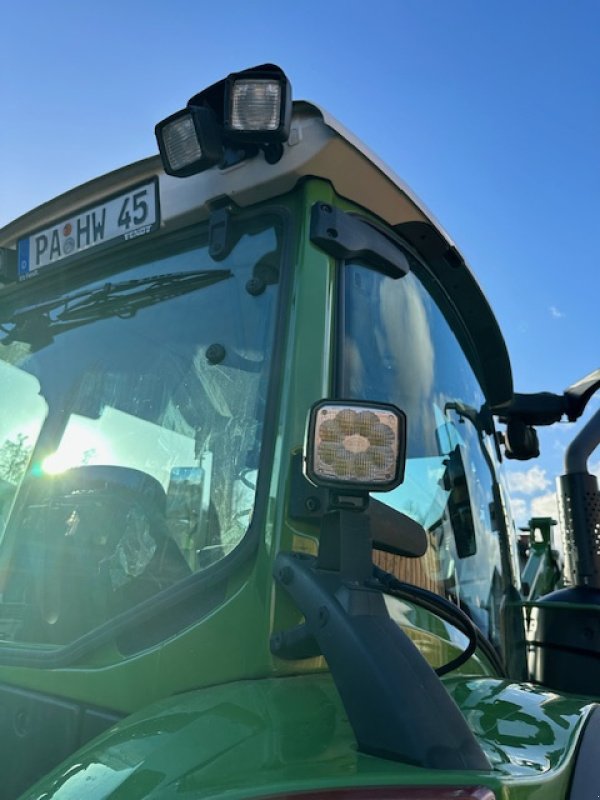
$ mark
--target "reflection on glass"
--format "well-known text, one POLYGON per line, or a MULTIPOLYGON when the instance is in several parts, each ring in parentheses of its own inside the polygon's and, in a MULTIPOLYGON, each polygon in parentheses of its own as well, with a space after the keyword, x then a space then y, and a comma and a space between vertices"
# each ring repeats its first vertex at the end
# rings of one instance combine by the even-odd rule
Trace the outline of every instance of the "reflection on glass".
POLYGON ((344 315, 342 380, 338 389, 340 397, 394 403, 407 414, 407 470, 403 484, 390 492, 377 497, 422 524, 430 534, 428 552, 418 561, 399 560, 400 577, 449 597, 462 606, 493 642, 499 638, 498 613, 501 571, 499 545, 493 518, 492 452, 485 433, 459 412, 458 408, 482 409, 486 402, 473 371, 446 318, 414 273, 396 281, 356 263, 344 270, 344 315))
POLYGON ((281 241, 280 225, 271 219, 254 217, 234 222, 231 253, 217 264, 211 259, 202 232, 156 240, 152 246, 132 246, 128 261, 100 264, 91 282, 84 268, 57 276, 55 281, 33 279, 0 295, 0 494, 3 538, 0 547, 0 640, 62 645, 225 557, 242 540, 251 522, 271 360, 281 241))
POLYGON ((40 385, 35 377, 21 370, 9 362, 0 361, 0 543, 2 540, 7 520, 19 485, 26 471, 34 445, 47 414, 47 405, 40 395, 40 385))

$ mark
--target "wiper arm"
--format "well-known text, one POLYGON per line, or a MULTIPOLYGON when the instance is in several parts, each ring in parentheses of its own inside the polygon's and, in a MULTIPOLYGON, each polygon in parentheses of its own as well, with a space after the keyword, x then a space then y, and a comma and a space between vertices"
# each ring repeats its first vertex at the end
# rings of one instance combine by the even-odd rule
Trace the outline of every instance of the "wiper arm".
POLYGON ((230 270, 196 270, 188 272, 177 272, 105 284, 99 288, 79 291, 58 299, 35 305, 16 313, 3 323, 13 326, 8 332, 8 341, 19 339, 34 343, 52 338, 52 332, 61 332, 91 321, 112 316, 131 317, 140 309, 182 294, 217 283, 234 275, 230 270), (61 308, 53 317, 49 315, 61 308))
POLYGON ((113 283, 107 282, 103 287, 73 294, 63 299, 64 309, 54 317, 57 322, 70 321, 108 316, 133 316, 138 309, 193 290, 203 286, 207 286, 232 276, 230 270, 196 270, 191 272, 183 272, 171 273, 113 283))

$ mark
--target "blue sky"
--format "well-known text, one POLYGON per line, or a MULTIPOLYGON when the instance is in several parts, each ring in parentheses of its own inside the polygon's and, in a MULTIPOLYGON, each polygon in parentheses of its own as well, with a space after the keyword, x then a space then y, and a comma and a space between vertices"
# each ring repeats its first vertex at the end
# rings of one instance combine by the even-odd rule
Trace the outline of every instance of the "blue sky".
MULTIPOLYGON (((290 76, 296 97, 305 97, 323 105, 366 142, 412 187, 455 239, 488 296, 508 341, 517 391, 561 390, 600 364, 599 273, 597 238, 600 216, 600 2, 596 0, 391 0, 284 3, 231 0, 227 3, 106 0, 102 3, 23 1, 2 5, 0 63, 1 124, 0 129, 0 225, 55 195, 103 172, 155 152, 154 123, 183 106, 191 94, 232 71, 267 61, 279 63, 290 76)), ((528 515, 533 499, 550 495, 573 429, 563 425, 542 432, 543 455, 540 461, 509 465, 521 515, 528 515)))

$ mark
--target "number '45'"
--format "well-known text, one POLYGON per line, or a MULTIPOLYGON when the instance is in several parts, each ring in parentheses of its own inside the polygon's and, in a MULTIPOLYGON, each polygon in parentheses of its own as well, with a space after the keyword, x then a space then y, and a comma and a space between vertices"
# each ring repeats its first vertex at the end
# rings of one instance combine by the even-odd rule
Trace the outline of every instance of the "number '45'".
POLYGON ((128 196, 124 199, 118 219, 118 225, 127 229, 133 224, 137 226, 141 225, 146 219, 148 215, 148 205, 146 199, 146 189, 135 194, 132 196, 128 196))

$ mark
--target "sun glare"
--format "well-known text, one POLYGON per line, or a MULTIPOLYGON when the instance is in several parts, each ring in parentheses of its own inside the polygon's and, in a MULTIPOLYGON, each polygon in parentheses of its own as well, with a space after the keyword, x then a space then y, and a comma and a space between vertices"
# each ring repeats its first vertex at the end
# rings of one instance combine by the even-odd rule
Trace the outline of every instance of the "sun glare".
POLYGON ((44 473, 51 475, 56 475, 74 467, 96 464, 109 463, 110 453, 104 436, 98 436, 98 432, 93 430, 90 425, 74 416, 71 421, 57 450, 46 457, 42 462, 41 467, 44 473))

